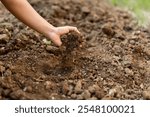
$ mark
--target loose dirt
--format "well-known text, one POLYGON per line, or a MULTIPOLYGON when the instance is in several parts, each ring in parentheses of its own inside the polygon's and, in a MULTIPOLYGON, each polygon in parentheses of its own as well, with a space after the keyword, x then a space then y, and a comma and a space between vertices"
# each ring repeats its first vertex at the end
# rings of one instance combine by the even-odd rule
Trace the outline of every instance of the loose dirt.
POLYGON ((80 35, 74 32, 62 36, 63 45, 59 48, 54 46, 53 44, 49 45, 45 45, 43 41, 45 37, 35 32, 21 23, 0 5, 0 99, 82 99, 90 99, 94 100, 99 99, 150 99, 150 34, 148 30, 138 26, 135 20, 127 12, 111 6, 104 0, 58 0, 30 0, 30 2, 35 9, 49 22, 56 26, 69 25, 77 26, 82 35, 80 35))

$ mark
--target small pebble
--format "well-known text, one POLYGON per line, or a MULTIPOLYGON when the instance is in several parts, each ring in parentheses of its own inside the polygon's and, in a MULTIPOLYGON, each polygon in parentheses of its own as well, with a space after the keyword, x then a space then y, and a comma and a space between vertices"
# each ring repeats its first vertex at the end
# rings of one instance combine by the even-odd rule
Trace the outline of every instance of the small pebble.
POLYGON ((58 48, 53 46, 48 46, 47 45, 46 50, 50 52, 54 52, 54 51, 58 50, 58 48))
POLYGON ((81 95, 77 95, 77 100, 83 100, 83 96, 81 95))
POLYGON ((76 91, 74 92, 78 94, 82 93, 83 89, 82 91, 82 82, 83 81, 79 80, 76 85, 74 91, 76 91))
POLYGON ((72 94, 71 97, 72 99, 76 99, 77 97, 77 95, 76 94, 72 94))
POLYGON ((3 40, 7 42, 7 41, 9 38, 7 34, 0 34, 0 40, 3 40))
POLYGON ((132 76, 134 75, 133 71, 131 69, 127 68, 125 68, 125 71, 127 75, 132 76))
POLYGON ((6 70, 5 67, 4 67, 0 65, 0 72, 2 73, 6 70))
POLYGON ((95 88, 92 86, 91 86, 88 88, 89 92, 93 94, 95 92, 95 88))
POLYGON ((31 86, 27 86, 27 87, 26 91, 31 93, 33 89, 32 88, 31 86))
POLYGON ((84 100, 85 98, 86 100, 90 98, 91 97, 91 93, 87 90, 86 90, 81 94, 84 100))
POLYGON ((82 12, 86 13, 90 13, 90 9, 87 7, 82 7, 82 12))
POLYGON ((102 99, 104 96, 105 95, 104 91, 97 91, 96 90, 95 95, 98 99, 102 99))
POLYGON ((68 83, 63 83, 62 89, 62 93, 66 95, 69 91, 70 89, 68 83))
POLYGON ((149 100, 150 100, 150 89, 149 91, 147 90, 148 91, 143 91, 143 98, 149 100))
POLYGON ((107 24, 108 25, 104 25, 102 28, 102 30, 106 35, 110 36, 113 36, 115 33, 111 27, 109 27, 111 26, 107 24))

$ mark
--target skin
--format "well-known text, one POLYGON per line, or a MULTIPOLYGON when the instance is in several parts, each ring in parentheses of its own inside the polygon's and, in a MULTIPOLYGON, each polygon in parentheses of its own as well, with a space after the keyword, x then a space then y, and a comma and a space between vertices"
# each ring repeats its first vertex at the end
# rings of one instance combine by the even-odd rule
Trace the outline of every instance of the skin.
POLYGON ((60 36, 64 34, 69 33, 69 31, 75 31, 79 33, 80 33, 76 27, 68 26, 59 27, 55 27, 49 23, 42 17, 37 13, 29 3, 27 0, 1 0, 1 1, 8 10, 17 18, 25 24, 38 32, 44 35, 48 38, 52 40, 52 42, 56 44, 57 46, 61 46, 62 42, 61 41, 60 36))

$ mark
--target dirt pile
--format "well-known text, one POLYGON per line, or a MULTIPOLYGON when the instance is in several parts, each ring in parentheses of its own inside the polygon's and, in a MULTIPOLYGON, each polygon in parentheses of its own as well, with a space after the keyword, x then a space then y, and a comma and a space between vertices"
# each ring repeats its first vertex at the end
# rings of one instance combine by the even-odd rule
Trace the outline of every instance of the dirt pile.
POLYGON ((150 35, 149 31, 141 27, 138 27, 134 19, 126 12, 111 6, 104 0, 93 0, 95 1, 87 0, 54 0, 56 1, 48 0, 31 0, 31 3, 36 10, 46 19, 55 26, 70 25, 76 25, 83 35, 81 36, 73 32, 63 36, 62 39, 63 43, 62 47, 58 48, 51 45, 45 45, 43 41, 45 37, 35 32, 21 23, 6 11, 0 8, 0 99, 150 99, 150 94, 149 90, 150 82, 150 35))

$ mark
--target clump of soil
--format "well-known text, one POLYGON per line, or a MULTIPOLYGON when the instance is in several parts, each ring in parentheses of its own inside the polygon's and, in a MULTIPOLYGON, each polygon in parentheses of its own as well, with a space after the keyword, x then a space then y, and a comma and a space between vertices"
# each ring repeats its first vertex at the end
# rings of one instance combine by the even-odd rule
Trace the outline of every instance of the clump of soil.
POLYGON ((72 31, 67 34, 62 36, 62 38, 61 38, 63 43, 61 47, 60 46, 61 55, 60 53, 60 58, 62 58, 61 61, 62 61, 62 65, 65 66, 69 65, 70 67, 71 63, 73 65, 75 61, 73 60, 77 59, 78 55, 79 57, 79 52, 80 52, 82 48, 83 50, 83 39, 81 35, 74 31, 72 31))
POLYGON ((95 99, 93 100, 102 99, 149 99, 150 95, 149 87, 150 83, 150 35, 148 30, 138 26, 133 18, 128 13, 117 8, 117 9, 108 4, 105 0, 84 1, 80 0, 72 1, 74 0, 31 0, 31 5, 46 19, 55 26, 70 25, 76 25, 81 32, 83 36, 82 36, 75 32, 71 32, 61 37, 63 44, 60 48, 50 45, 45 45, 42 40, 46 38, 45 37, 35 32, 21 23, 9 13, 5 10, 0 8, 0 99, 95 99))

